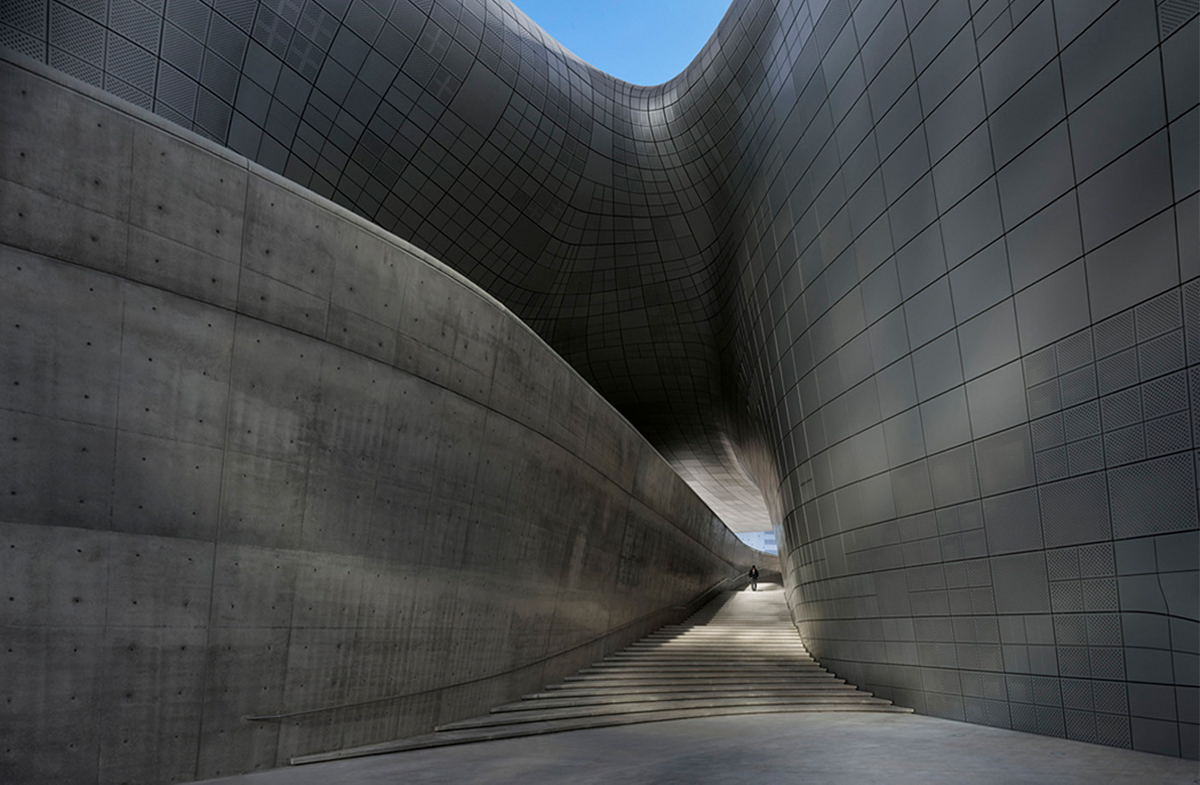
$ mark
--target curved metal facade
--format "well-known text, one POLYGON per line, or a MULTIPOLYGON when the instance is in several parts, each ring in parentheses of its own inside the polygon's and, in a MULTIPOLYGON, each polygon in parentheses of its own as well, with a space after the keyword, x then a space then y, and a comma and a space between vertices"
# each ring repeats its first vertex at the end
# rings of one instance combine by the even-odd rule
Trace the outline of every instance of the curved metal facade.
POLYGON ((929 714, 1195 758, 1198 678, 1196 404, 1200 389, 1196 3, 1189 0, 937 0, 737 0, 697 59, 667 85, 638 88, 582 64, 504 0, 302 0, 178 2, 15 0, 0 10, 2 42, 202 133, 406 237, 478 282, 527 321, 634 422, 734 529, 777 528, 793 610, 811 649, 841 676, 929 714))

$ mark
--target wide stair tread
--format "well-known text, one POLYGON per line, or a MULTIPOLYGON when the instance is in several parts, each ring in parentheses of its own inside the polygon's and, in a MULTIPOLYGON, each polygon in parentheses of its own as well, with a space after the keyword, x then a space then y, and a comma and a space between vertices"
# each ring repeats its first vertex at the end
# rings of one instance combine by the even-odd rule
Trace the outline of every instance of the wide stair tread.
POLYGON ((741 683, 689 682, 666 684, 662 683, 648 684, 629 683, 620 685, 597 685, 585 683, 576 683, 568 686, 550 685, 542 691, 522 696, 522 700, 546 699, 587 698, 598 696, 635 696, 645 694, 698 693, 724 693, 767 690, 776 691, 793 689, 811 691, 853 691, 857 688, 841 679, 830 679, 822 681, 811 680, 804 682, 781 680, 773 682, 751 681, 741 683))
POLYGON ((792 624, 782 590, 724 592, 682 624, 668 626, 542 690, 493 708, 489 714, 440 725, 433 734, 291 759, 296 764, 583 729, 712 716, 823 711, 911 713, 826 671, 808 652, 792 624))
POLYGON ((619 693, 609 690, 597 690, 592 693, 572 693, 565 696, 561 693, 536 693, 524 696, 521 700, 493 708, 491 713, 527 711, 529 707, 548 708, 563 708, 573 706, 604 706, 665 701, 682 701, 701 700, 708 696, 717 699, 759 699, 763 697, 803 697, 807 699, 840 700, 846 697, 875 697, 870 693, 865 693, 849 684, 823 684, 810 687, 782 687, 766 688, 746 687, 710 688, 699 690, 640 689, 619 693))
POLYGON ((620 687, 636 689, 654 688, 668 686, 683 686, 690 687, 703 684, 732 686, 733 685, 745 685, 763 688, 772 686, 783 687, 789 685, 804 685, 828 683, 844 683, 844 680, 827 675, 823 677, 797 676, 752 678, 732 676, 716 678, 681 678, 667 677, 652 679, 593 679, 582 681, 575 681, 562 685, 547 685, 545 689, 549 691, 562 691, 578 686, 597 688, 604 687, 620 687))
POLYGON ((606 715, 651 712, 679 709, 719 709, 733 707, 766 706, 771 705, 818 709, 831 705, 843 706, 849 704, 859 707, 891 706, 890 702, 866 695, 856 696, 812 697, 803 696, 725 697, 682 698, 673 700, 636 702, 614 705, 563 706, 551 708, 530 707, 523 710, 498 713, 447 724, 436 729, 442 731, 510 725, 537 721, 567 719, 582 717, 598 717, 606 715))

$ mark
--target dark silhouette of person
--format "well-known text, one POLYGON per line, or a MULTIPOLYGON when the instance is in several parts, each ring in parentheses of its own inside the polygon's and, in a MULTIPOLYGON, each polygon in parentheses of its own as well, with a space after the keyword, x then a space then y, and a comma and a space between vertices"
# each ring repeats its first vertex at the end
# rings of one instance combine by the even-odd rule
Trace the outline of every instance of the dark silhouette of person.
POLYGON ((752 590, 756 592, 759 575, 756 565, 752 565, 749 573, 749 577, 752 590))

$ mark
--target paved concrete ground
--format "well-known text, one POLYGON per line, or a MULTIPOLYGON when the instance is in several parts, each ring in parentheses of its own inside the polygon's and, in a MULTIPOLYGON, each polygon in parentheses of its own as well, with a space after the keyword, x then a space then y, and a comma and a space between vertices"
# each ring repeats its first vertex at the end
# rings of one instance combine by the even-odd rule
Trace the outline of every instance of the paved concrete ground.
POLYGON ((1196 762, 921 716, 874 714, 820 715, 778 714, 694 719, 571 732, 502 741, 485 742, 284 769, 213 781, 246 785, 324 785, 331 783, 524 783, 918 783, 1078 783, 1082 785, 1184 783, 1200 783, 1196 762))

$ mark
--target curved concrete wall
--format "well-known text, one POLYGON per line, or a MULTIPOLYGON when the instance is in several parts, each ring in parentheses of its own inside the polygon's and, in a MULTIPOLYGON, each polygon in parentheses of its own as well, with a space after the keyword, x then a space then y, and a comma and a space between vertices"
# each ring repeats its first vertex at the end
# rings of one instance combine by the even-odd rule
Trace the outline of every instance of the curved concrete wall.
POLYGON ((401 241, 267 171, 35 64, 0 63, 2 171, 0 397, 0 527, 3 735, 0 766, 4 781, 178 781, 286 764, 288 756, 408 736, 534 690, 684 614, 682 607, 755 559, 624 419, 522 323, 474 286, 401 241))
POLYGON ((1197 332, 1199 321, 1196 4, 1187 0, 818 0, 738 0, 694 63, 664 86, 628 86, 578 61, 505 0, 324 0, 292 4, 226 1, 143 12, 116 0, 69 9, 54 0, 29 0, 30 14, 0 18, 11 44, 194 128, 416 242, 488 289, 540 332, 645 434, 732 527, 778 527, 793 608, 812 649, 842 675, 926 713, 1171 754, 1197 755, 1198 585, 1196 468, 1197 332))

